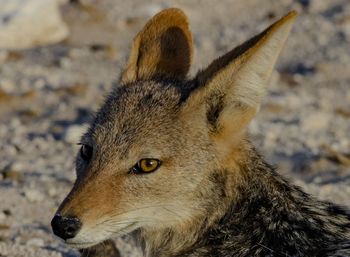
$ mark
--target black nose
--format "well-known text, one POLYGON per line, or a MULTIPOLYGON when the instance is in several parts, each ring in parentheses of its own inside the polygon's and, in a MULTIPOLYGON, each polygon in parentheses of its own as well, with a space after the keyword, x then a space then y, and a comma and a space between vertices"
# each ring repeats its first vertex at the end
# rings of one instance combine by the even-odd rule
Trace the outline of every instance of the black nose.
POLYGON ((81 227, 81 223, 79 219, 75 217, 65 217, 58 214, 56 214, 52 220, 51 223, 52 228, 55 235, 65 240, 68 239, 75 237, 81 227))

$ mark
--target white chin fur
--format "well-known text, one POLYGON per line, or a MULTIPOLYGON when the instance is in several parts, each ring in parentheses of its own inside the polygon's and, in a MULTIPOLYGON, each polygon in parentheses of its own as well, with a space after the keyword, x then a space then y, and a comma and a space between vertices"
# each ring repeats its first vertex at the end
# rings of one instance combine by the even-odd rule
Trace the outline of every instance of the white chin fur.
POLYGON ((73 238, 66 240, 65 243, 69 246, 73 248, 82 249, 91 247, 100 243, 112 237, 124 235, 129 233, 136 229, 137 227, 136 223, 134 223, 124 227, 117 228, 112 232, 106 232, 103 228, 87 229, 83 229, 73 238))
POLYGON ((78 249, 83 249, 91 247, 98 244, 99 243, 101 243, 97 241, 97 242, 81 243, 75 243, 69 242, 69 241, 68 239, 65 243, 70 247, 78 249))

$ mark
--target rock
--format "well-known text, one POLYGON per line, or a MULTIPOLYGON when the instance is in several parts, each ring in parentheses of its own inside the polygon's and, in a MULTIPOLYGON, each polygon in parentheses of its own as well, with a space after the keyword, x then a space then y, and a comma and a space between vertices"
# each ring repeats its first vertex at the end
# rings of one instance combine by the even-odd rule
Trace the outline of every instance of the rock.
POLYGON ((11 180, 13 181, 20 182, 22 178, 22 177, 21 173, 20 173, 12 167, 6 167, 5 169, 0 172, 2 175, 3 179, 11 180))
POLYGON ((308 115, 310 116, 303 120, 302 125, 303 132, 304 131, 309 131, 313 132, 323 130, 328 126, 331 119, 330 115, 324 112, 315 112, 308 115))
POLYGON ((161 4, 151 3, 147 3, 147 4, 143 6, 137 10, 136 11, 136 16, 149 18, 151 17, 163 9, 164 9, 168 7, 167 4, 161 4))
POLYGON ((0 221, 4 221, 6 219, 6 215, 2 212, 0 212, 0 221))
POLYGON ((33 239, 29 239, 26 243, 26 245, 31 246, 43 247, 45 244, 44 240, 40 238, 31 238, 33 239))
POLYGON ((0 65, 6 62, 9 54, 8 53, 8 52, 3 50, 1 51, 0 49, 0 65))
POLYGON ((19 49, 35 47, 60 42, 68 36, 68 29, 61 17, 57 1, 37 0, 27 0, 25 1, 17 0, 0 1, 0 48, 9 49, 19 49))
MULTIPOLYGON (((315 0, 311 1, 306 1, 309 2, 308 7, 309 7, 309 11, 313 13, 319 13, 324 11, 329 7, 329 3, 326 1, 320 1, 315 0)), ((305 0, 302 1, 305 2, 305 0)))
POLYGON ((31 202, 39 202, 43 200, 44 199, 44 195, 40 192, 34 189, 26 189, 24 192, 25 195, 27 199, 31 202))
MULTIPOLYGON (((0 242, 0 256, 4 256, 19 257, 23 256, 30 257, 35 257, 39 256, 44 257, 61 257, 64 256, 60 253, 54 250, 46 249, 35 247, 30 247, 26 246, 16 243, 12 243, 0 242)), ((73 255, 68 255, 71 256, 75 256, 73 255)))
POLYGON ((2 213, 6 215, 7 216, 11 216, 12 214, 11 210, 7 209, 4 209, 2 213))
POLYGON ((347 41, 350 41, 350 16, 347 16, 349 17, 343 19, 341 22, 342 28, 342 32, 346 35, 347 41))
MULTIPOLYGON (((11 80, 5 78, 1 78, 0 81, 0 89, 7 93, 12 93, 16 90, 16 86, 14 82, 11 80)), ((1 35, 1 30, 0 33, 1 35)), ((1 41, 0 44, 1 46, 1 41)))
POLYGON ((62 67, 64 69, 70 69, 72 65, 72 61, 69 59, 71 58, 65 57, 61 58, 59 61, 60 67, 62 67))
POLYGON ((52 187, 50 189, 49 187, 48 193, 50 197, 53 197, 57 195, 57 191, 56 188, 52 187))
POLYGON ((66 128, 64 133, 63 138, 66 142, 73 143, 77 143, 80 139, 80 138, 85 131, 86 130, 86 126, 84 125, 72 125, 66 128))
POLYGON ((0 232, 2 230, 6 230, 10 229, 10 226, 6 224, 1 224, 0 222, 0 232))

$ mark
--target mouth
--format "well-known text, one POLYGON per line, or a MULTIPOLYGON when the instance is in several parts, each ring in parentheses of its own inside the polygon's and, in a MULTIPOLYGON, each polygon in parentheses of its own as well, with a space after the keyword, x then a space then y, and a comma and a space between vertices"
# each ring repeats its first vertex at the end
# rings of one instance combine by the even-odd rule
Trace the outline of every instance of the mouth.
MULTIPOLYGON (((94 242, 92 237, 89 242, 81 239, 85 239, 83 235, 79 236, 79 233, 76 238, 75 236, 74 238, 65 240, 65 244, 70 247, 78 249, 84 249, 95 246, 96 245, 112 237, 121 236, 129 233, 134 230, 137 227, 135 226, 136 222, 132 223, 127 226, 119 229, 120 230, 115 231, 108 236, 106 236, 102 238, 97 238, 99 239, 95 241, 94 242), (80 236, 80 241, 79 239, 80 236)), ((99 232, 95 232, 90 234, 95 234, 95 235, 99 232)))
POLYGON ((66 240, 65 242, 67 246, 78 249, 83 249, 91 247, 96 245, 100 243, 99 241, 93 242, 78 242, 80 243, 69 242, 69 240, 66 240))

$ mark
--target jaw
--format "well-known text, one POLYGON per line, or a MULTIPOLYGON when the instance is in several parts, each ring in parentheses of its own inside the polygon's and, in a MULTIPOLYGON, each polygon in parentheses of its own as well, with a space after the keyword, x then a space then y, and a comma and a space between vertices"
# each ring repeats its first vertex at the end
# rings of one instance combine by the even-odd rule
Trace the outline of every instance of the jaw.
POLYGON ((75 243, 71 242, 68 240, 65 241, 66 245, 72 248, 78 249, 81 250, 79 249, 84 249, 92 247, 102 242, 102 241, 91 242, 75 243))
POLYGON ((72 248, 79 249, 84 249, 89 248, 98 244, 112 237, 113 236, 109 234, 111 233, 102 233, 96 232, 92 234, 88 236, 86 236, 86 234, 79 233, 75 238, 65 240, 65 244, 70 247, 72 248))
POLYGON ((73 238, 65 240, 65 244, 73 248, 80 249, 84 249, 92 247, 105 241, 112 238, 128 234, 138 228, 137 224, 136 223, 129 224, 123 227, 115 228, 109 228, 104 225, 104 228, 84 229, 84 228, 73 238))
MULTIPOLYGON (((156 209, 148 207, 140 207, 133 211, 127 211, 121 215, 114 215, 119 217, 117 218, 112 215, 92 222, 85 220, 85 224, 74 238, 68 239, 64 242, 69 246, 73 248, 82 249, 89 248, 105 241, 109 239, 125 235, 142 228, 159 228, 164 226, 164 224, 169 225, 165 217, 170 217, 168 216, 174 212, 170 210, 172 206, 162 209, 156 209), (163 219, 154 219, 157 214, 163 217, 163 219)), ((82 223, 84 224, 84 219, 82 223)), ((176 216, 177 220, 178 216, 176 216)))

